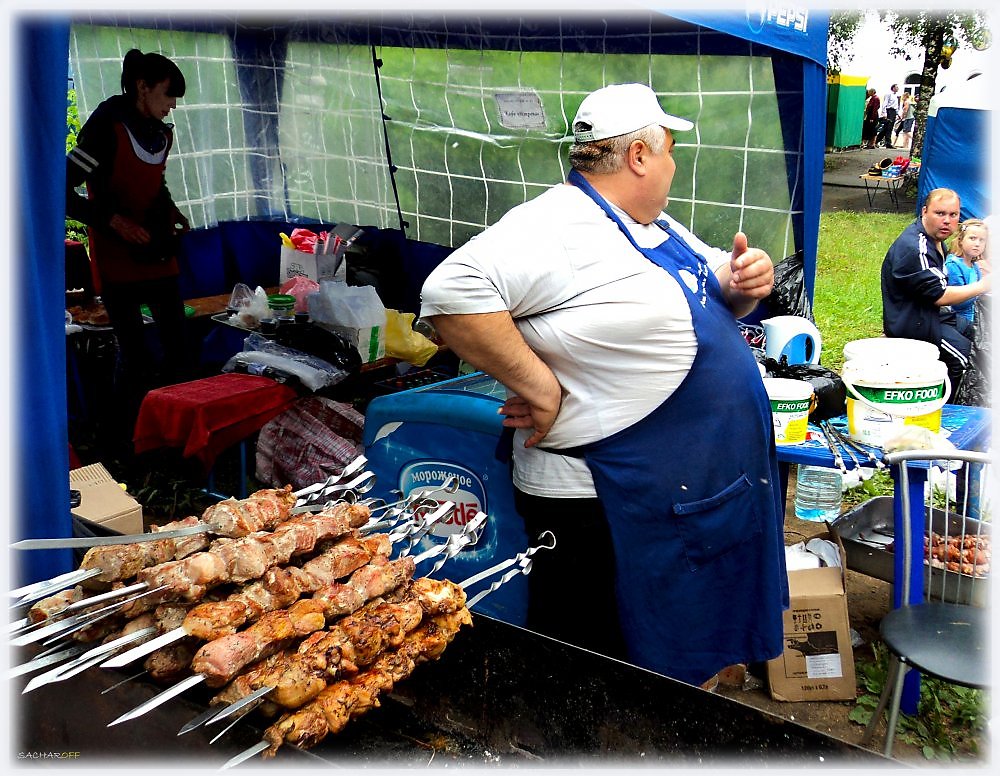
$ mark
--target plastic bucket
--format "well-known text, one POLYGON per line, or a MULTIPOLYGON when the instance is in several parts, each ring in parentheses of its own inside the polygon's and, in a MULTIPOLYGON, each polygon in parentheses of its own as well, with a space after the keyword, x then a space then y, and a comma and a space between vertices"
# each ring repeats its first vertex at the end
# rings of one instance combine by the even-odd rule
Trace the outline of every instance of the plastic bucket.
POLYGON ((857 441, 881 448, 908 426, 916 425, 937 433, 941 427, 941 410, 950 394, 951 388, 946 366, 941 360, 924 358, 905 361, 868 360, 858 359, 845 362, 841 376, 847 392, 846 408, 849 436, 857 441))
POLYGON ((808 381, 780 378, 764 378, 763 382, 770 401, 776 444, 781 445, 797 444, 805 441, 808 423, 808 417, 813 404, 813 387, 808 381))
POLYGON ((934 360, 939 360, 939 351, 937 346, 931 343, 919 340, 903 338, 877 337, 846 342, 843 349, 844 361, 872 361, 887 363, 902 361, 908 363, 915 361, 934 360))

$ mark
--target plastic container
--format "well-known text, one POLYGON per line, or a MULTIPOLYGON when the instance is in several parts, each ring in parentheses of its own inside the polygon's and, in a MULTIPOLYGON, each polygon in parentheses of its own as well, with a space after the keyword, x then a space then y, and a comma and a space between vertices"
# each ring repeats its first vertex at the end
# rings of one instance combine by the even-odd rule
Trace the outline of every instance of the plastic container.
POLYGON ((900 434, 908 426, 915 425, 936 433, 941 429, 941 411, 951 392, 946 365, 940 360, 914 358, 906 360, 864 359, 851 360, 844 364, 841 375, 847 393, 846 406, 849 436, 859 442, 883 448, 887 442, 900 434))
POLYGON ((820 522, 833 521, 839 516, 842 503, 842 479, 840 470, 799 464, 797 474, 794 507, 796 517, 802 520, 820 522))
POLYGON ((291 295, 281 294, 268 295, 268 304, 273 318, 280 320, 289 320, 294 318, 295 297, 291 295))
POLYGON ((808 381, 779 378, 765 378, 763 382, 770 401, 775 434, 775 443, 779 445, 798 444, 806 440, 809 413, 812 407, 813 393, 813 386, 808 381))

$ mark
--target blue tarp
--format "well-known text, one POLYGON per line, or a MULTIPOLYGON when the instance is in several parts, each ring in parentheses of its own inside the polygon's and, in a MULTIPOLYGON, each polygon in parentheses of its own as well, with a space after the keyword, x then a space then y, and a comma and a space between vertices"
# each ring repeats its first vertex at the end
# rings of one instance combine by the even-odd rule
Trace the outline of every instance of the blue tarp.
POLYGON ((992 214, 991 181, 991 164, 992 154, 990 141, 993 95, 989 94, 986 75, 973 74, 965 79, 952 80, 930 99, 921 155, 922 163, 918 183, 917 216, 929 192, 937 188, 948 188, 957 192, 961 199, 961 219, 982 218, 992 214))
MULTIPOLYGON (((17 26, 15 34, 20 72, 31 76, 15 79, 18 110, 13 111, 15 174, 18 200, 24 203, 16 223, 14 256, 18 257, 15 282, 20 316, 12 375, 15 444, 12 457, 15 479, 10 526, 17 539, 71 535, 68 471, 69 467, 64 314, 65 290, 63 266, 65 230, 64 205, 66 114, 65 90, 70 26, 65 22, 32 20, 17 26)), ((71 550, 19 553, 14 559, 13 586, 50 577, 73 568, 71 550)))
MULTIPOLYGON (((16 177, 21 216, 17 220, 17 256, 21 271, 17 291, 24 314, 18 329, 17 355, 13 366, 18 394, 14 399, 16 426, 12 457, 17 462, 12 524, 13 538, 70 535, 64 338, 62 312, 65 287, 62 266, 64 228, 65 82, 68 66, 69 18, 50 17, 14 20, 20 78, 16 78, 16 177)), ((702 13, 669 11, 678 20, 724 33, 741 53, 758 48, 788 54, 775 63, 776 74, 795 86, 789 91, 803 95, 801 104, 781 105, 782 130, 790 156, 804 164, 800 187, 793 193, 793 208, 804 213, 795 227, 796 242, 805 254, 807 289, 812 294, 821 197, 826 108, 825 56, 828 16, 821 12, 702 13)), ((14 573, 18 585, 67 571, 72 559, 67 551, 28 553, 14 573)), ((419 34, 421 30, 384 29, 373 32, 371 23, 363 24, 367 35, 419 34)), ((254 54, 242 51, 240 65, 252 66, 254 54)), ((428 43, 439 44, 440 31, 427 31, 428 43)), ((478 34, 476 25, 462 27, 459 36, 478 34)), ((574 40, 562 30, 562 43, 574 40)), ((241 74, 241 89, 249 85, 241 74)), ((609 22, 598 20, 601 29, 609 22)))

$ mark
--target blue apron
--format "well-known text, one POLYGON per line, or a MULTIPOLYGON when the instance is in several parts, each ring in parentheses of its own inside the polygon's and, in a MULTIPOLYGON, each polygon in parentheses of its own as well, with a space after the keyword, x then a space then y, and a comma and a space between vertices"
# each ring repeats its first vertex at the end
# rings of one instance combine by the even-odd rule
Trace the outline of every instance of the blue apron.
POLYGON ((617 567, 616 594, 630 662, 692 684, 701 684, 727 665, 768 660, 783 652, 782 615, 789 602, 784 558, 783 511, 770 405, 755 359, 740 332, 715 276, 705 261, 663 222, 656 222, 669 236, 658 248, 641 249, 613 210, 583 176, 573 170, 568 179, 599 204, 638 251, 670 274, 685 292, 698 345, 692 368, 675 392, 645 418, 607 438, 569 450, 551 451, 584 457, 609 520, 617 567))

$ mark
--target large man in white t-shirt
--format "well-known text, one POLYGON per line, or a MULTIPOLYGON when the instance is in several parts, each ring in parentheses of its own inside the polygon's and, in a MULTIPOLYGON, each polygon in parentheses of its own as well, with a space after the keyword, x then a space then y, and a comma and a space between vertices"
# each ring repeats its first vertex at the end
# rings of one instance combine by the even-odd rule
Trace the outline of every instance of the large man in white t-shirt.
POLYGON ((771 292, 774 272, 770 258, 737 233, 731 252, 709 247, 664 213, 675 169, 672 131, 691 129, 692 122, 664 113, 652 89, 639 83, 607 86, 586 97, 574 119, 569 181, 519 206, 447 258, 424 282, 421 313, 460 357, 499 380, 508 389, 504 425, 516 430, 513 452, 515 502, 531 537, 550 529, 558 540, 555 550, 537 555, 529 582, 528 627, 560 639, 624 659, 688 682, 702 684, 728 664, 764 661, 782 652, 781 615, 787 601, 780 499, 770 406, 753 357, 735 322, 771 292))

